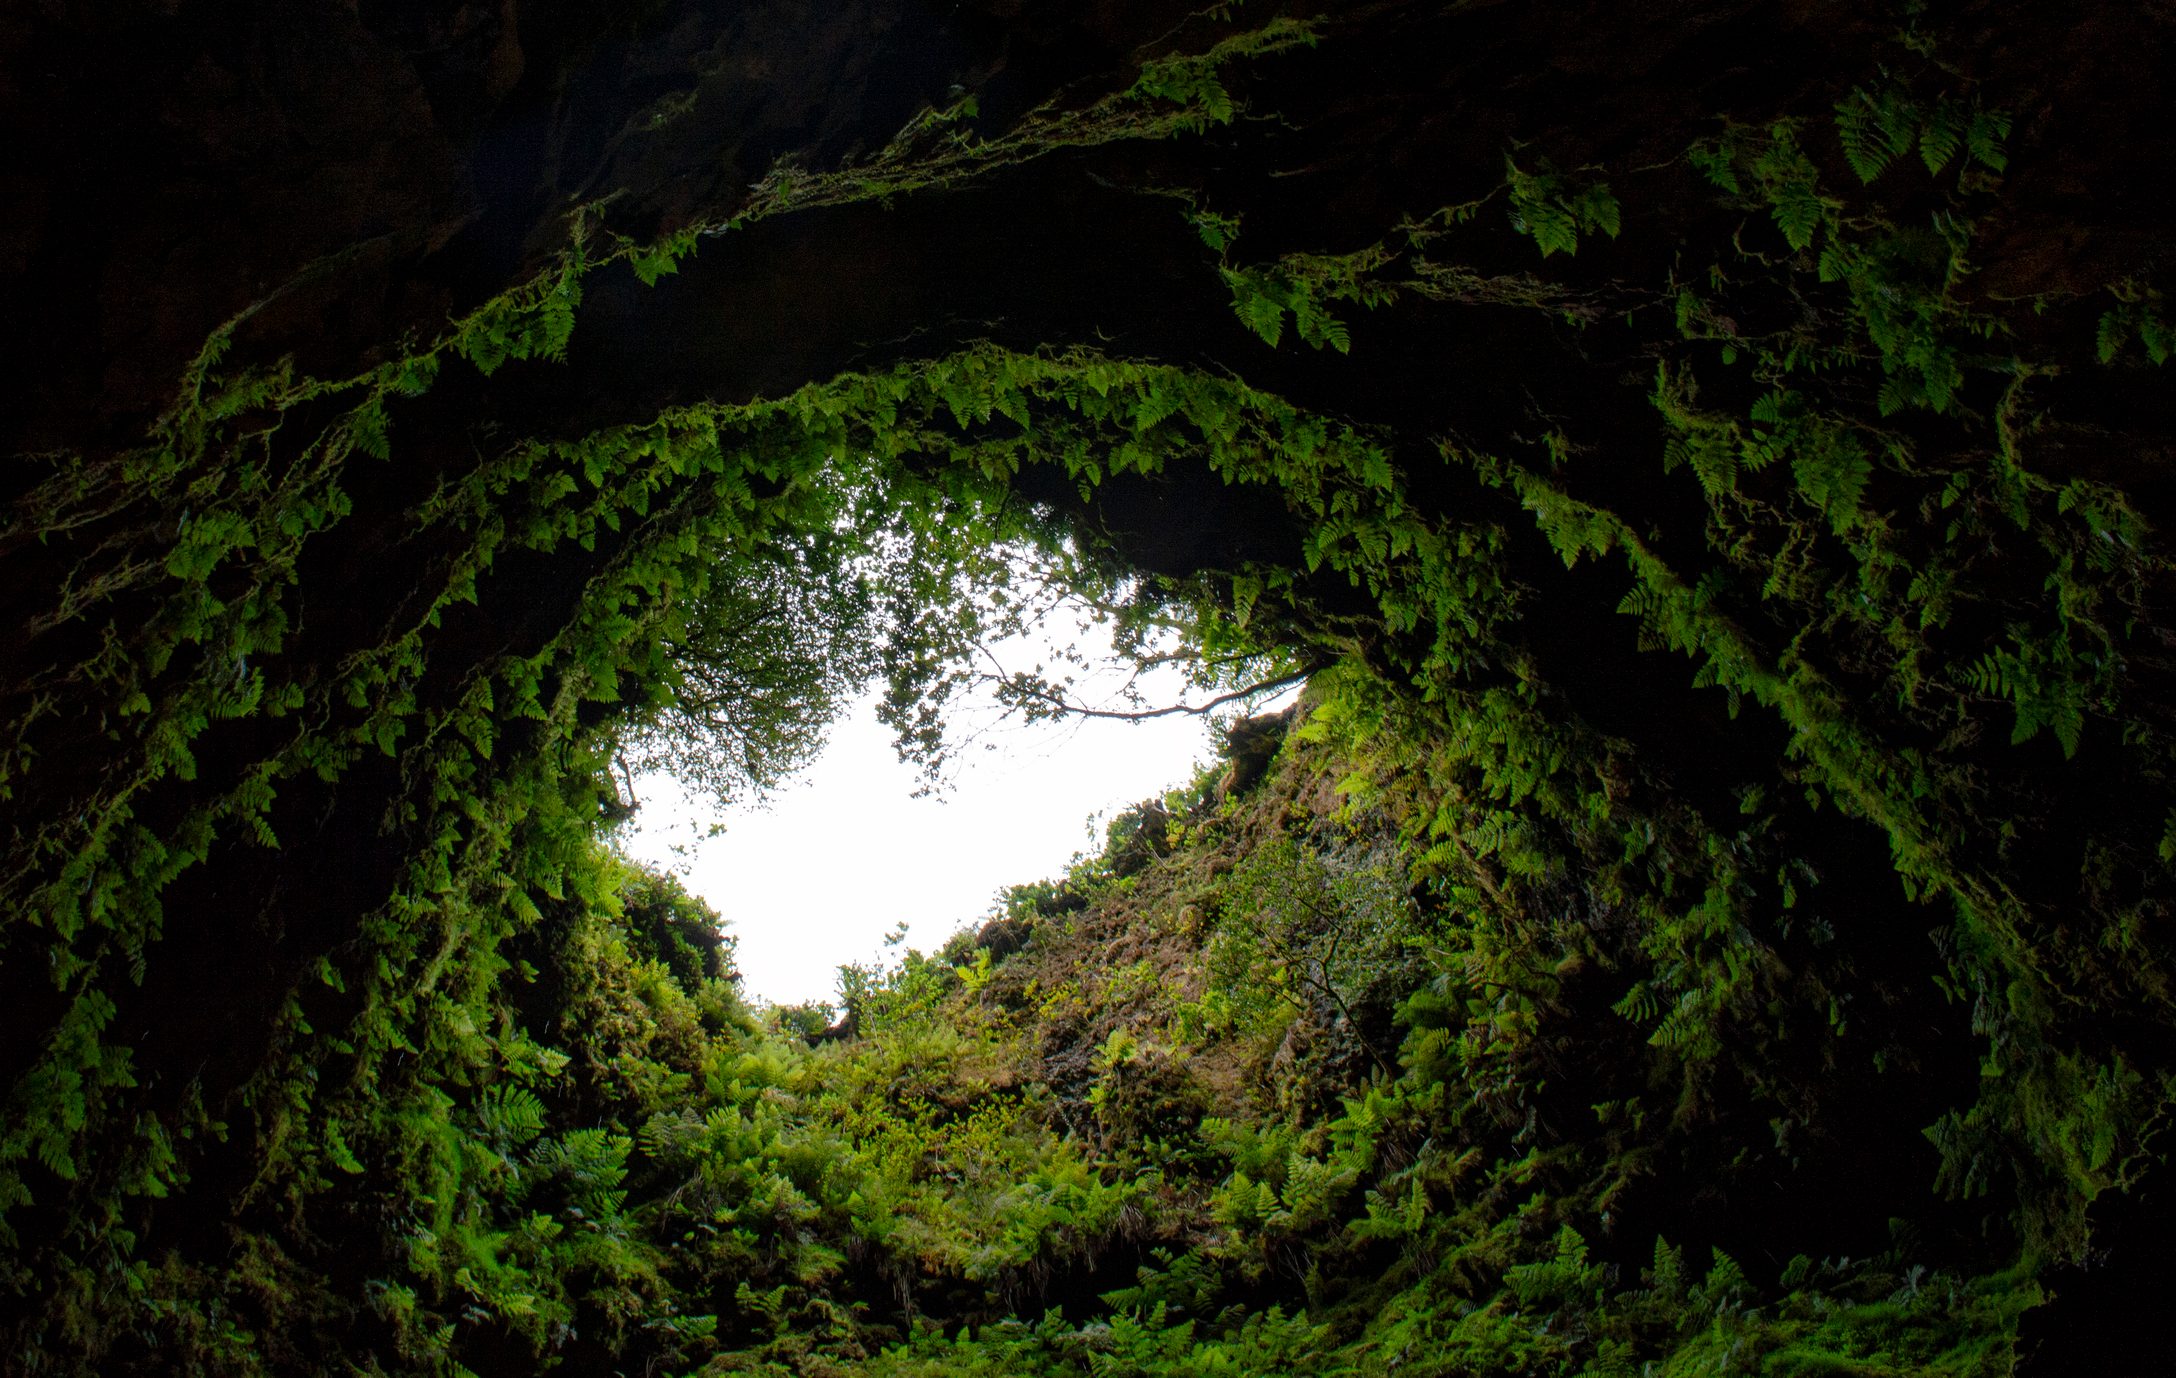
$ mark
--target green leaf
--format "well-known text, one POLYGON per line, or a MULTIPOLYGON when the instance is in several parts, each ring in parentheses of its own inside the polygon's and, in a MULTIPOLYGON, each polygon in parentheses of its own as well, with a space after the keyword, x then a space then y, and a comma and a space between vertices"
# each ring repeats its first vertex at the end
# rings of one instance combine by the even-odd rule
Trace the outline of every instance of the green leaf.
POLYGON ((1793 188, 1780 195, 1772 207, 1772 216, 1792 250, 1804 250, 1811 246, 1822 217, 1822 207, 1818 197, 1809 190, 1800 190, 1793 188))
POLYGON ((1961 106, 1952 101, 1945 100, 1938 103, 1929 115, 1919 134, 1919 146, 1922 160, 1930 174, 1937 174, 1950 162, 1964 142, 1968 121, 1961 106))

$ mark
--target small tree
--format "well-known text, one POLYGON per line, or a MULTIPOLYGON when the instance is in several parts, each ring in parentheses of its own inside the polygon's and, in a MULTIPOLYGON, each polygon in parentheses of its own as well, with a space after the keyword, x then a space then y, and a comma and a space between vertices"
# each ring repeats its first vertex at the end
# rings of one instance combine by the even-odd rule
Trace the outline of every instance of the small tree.
POLYGON ((1249 854, 1233 871, 1223 894, 1219 927, 1207 950, 1211 984, 1262 1018, 1281 1005, 1300 1017, 1334 1025, 1339 1021, 1385 1073, 1393 1070, 1368 1035, 1370 996, 1379 989, 1403 989, 1405 942, 1411 931, 1413 909, 1395 860, 1388 855, 1327 853, 1282 835, 1249 854))

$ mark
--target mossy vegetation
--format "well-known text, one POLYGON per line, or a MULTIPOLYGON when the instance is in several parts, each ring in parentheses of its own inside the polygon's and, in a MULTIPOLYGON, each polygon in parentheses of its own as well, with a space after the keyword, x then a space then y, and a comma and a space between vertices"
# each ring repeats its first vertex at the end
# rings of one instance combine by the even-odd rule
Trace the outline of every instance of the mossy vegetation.
MULTIPOLYGON (((1308 66, 1392 20, 1201 14, 1137 52, 1123 74, 984 129, 971 93, 839 168, 791 165, 656 235, 626 230, 609 195, 577 206, 550 266, 332 376, 238 350, 249 312, 212 335, 141 444, 17 456, 0 556, 26 575, 0 691, 9 1083, 0 1131, 0 1341, 20 1372, 1519 1373, 2007 1374, 2046 1304, 2089 1293, 2108 1201, 2156 1189, 2176 1069, 2167 935, 2176 816, 2169 727, 2165 234, 2089 282, 1998 293, 2039 270, 2025 112, 2046 93, 1987 55, 1987 34, 1914 6, 1784 103, 1711 109, 1672 147, 1557 126, 1509 139, 1332 243, 1239 163, 1326 115, 1308 66), (610 850, 630 755, 723 794, 767 786, 809 755, 838 704, 877 678, 903 752, 936 768, 977 648, 1054 597, 1088 601, 1137 660, 1181 661, 1208 694, 1310 678, 1289 718, 1240 723, 1228 763, 1126 816, 1068 876, 1023 886, 942 952, 844 972, 837 1011, 751 1009, 714 913, 610 850), (598 284, 638 302, 764 224, 979 190, 1093 153, 1186 244, 1190 328, 1229 332, 1198 354, 991 321, 974 339, 915 341, 774 390, 558 409, 598 284)), ((1064 712, 1065 684, 1027 676, 998 685, 1026 713, 1064 712)))

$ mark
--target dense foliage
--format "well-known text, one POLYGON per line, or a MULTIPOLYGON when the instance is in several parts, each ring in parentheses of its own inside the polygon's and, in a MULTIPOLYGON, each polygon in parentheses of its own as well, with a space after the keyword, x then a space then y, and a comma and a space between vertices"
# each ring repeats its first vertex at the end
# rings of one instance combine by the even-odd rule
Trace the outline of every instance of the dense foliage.
MULTIPOLYGON (((836 170, 789 165, 663 236, 615 228, 609 197, 576 207, 551 267, 337 375, 232 352, 245 317, 212 335, 141 444, 19 456, 0 556, 35 572, 0 683, 8 1081, 0 1144, 0 1342, 21 1372, 1441 1373, 2007 1373, 2042 1303, 2089 1292, 2106 1200, 2156 1184, 2176 1066, 2167 923, 2176 846, 2166 633, 2171 554, 2154 518, 2167 442, 2166 234, 2096 281, 2013 292, 2045 236, 2013 183, 2033 85, 1980 79, 1971 34, 1913 6, 1787 105, 1711 109, 1676 147, 1536 128, 1336 243, 1283 243, 1294 215, 1185 171, 1288 136, 1233 88, 1313 100, 1305 63, 1367 27, 1220 12, 1138 54, 1123 80, 981 128, 967 99, 836 170), (903 751, 933 763, 978 646, 1060 597, 1093 605, 1139 658, 1183 657, 1210 691, 1313 673, 1292 724, 1244 723, 1222 772, 1119 820, 1104 850, 936 954, 845 974, 841 1027, 742 1003, 715 914, 600 840, 628 806, 622 764, 664 765, 718 794, 765 787, 809 757, 837 706, 879 676, 903 751), (636 419, 573 424, 545 396, 579 349, 588 291, 622 274, 661 294, 693 256, 825 208, 955 195, 1040 162, 1116 149, 1149 169, 1131 189, 1176 224, 1247 369, 1069 336, 904 349, 752 398, 677 397, 636 419), (1512 388, 1422 387, 1387 355, 1475 360, 1473 320, 1501 333, 1512 388)), ((1026 675, 1005 686, 1026 711, 1055 712, 1065 686, 1026 675)))

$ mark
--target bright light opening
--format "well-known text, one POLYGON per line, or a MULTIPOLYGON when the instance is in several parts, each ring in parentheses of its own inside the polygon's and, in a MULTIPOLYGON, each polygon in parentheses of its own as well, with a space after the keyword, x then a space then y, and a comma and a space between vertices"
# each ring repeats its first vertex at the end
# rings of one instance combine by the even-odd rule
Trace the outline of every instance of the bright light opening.
MULTIPOLYGON (((896 758, 890 731, 876 720, 877 691, 866 693, 832 731, 814 765, 759 804, 741 804, 720 815, 715 801, 692 799, 671 777, 652 775, 637 780, 642 806, 618 840, 630 856, 681 875, 688 888, 716 908, 737 940, 736 960, 748 998, 777 1005, 835 1001, 839 965, 880 959, 886 936, 904 925, 907 943, 927 951, 988 915, 1004 887, 1059 876, 1078 853, 1100 846, 1100 823, 1116 811, 1185 784, 1214 750, 1213 723, 1287 702, 1297 690, 1251 705, 1232 703, 1214 720, 1183 713, 1136 722, 1075 716, 1028 725, 1003 716, 985 688, 950 713, 957 750, 942 793, 916 798, 922 775, 896 758)), ((1108 668, 1075 684, 1079 703, 1112 707, 1130 669, 1112 662, 1106 629, 1062 612, 1045 621, 1040 638, 1019 638, 991 648, 1007 671, 1056 662, 1068 645, 1108 668)), ((1175 667, 1141 673, 1134 685, 1154 705, 1200 700, 1175 667)))

